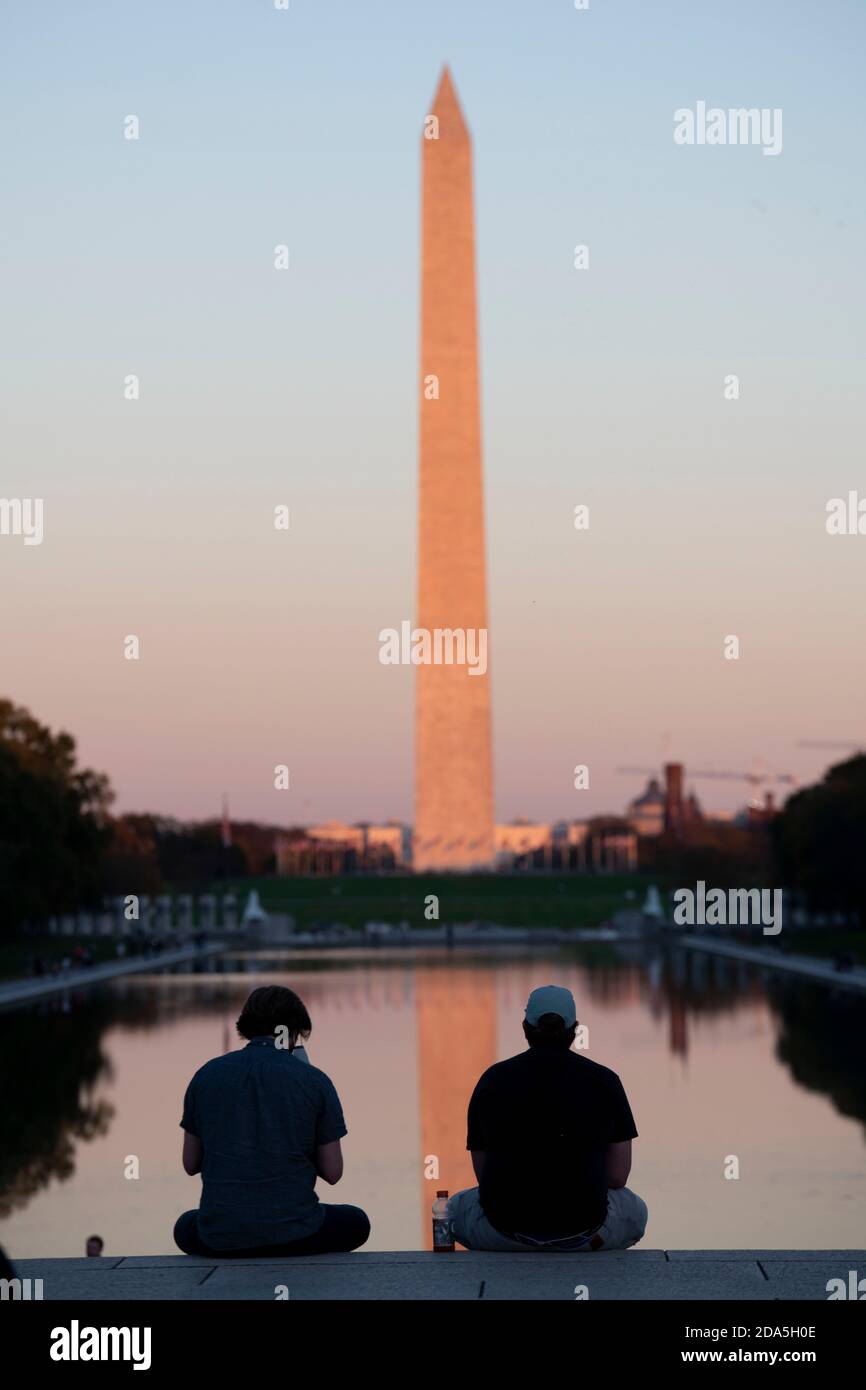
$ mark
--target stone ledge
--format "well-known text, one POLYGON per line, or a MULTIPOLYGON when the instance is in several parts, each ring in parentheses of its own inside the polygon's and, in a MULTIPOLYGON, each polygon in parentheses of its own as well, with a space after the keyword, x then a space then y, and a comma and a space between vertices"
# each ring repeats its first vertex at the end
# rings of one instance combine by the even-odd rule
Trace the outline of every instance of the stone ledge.
POLYGON ((866 1272, 866 1250, 673 1251, 647 1250, 574 1254, 458 1252, 445 1254, 415 1251, 363 1252, 278 1259, 216 1260, 184 1255, 25 1259, 14 1262, 19 1279, 42 1279, 44 1301, 275 1300, 278 1287, 286 1287, 290 1301, 336 1301, 573 1300, 584 1285, 591 1300, 826 1300, 828 1279, 847 1279, 850 1269, 866 1272))

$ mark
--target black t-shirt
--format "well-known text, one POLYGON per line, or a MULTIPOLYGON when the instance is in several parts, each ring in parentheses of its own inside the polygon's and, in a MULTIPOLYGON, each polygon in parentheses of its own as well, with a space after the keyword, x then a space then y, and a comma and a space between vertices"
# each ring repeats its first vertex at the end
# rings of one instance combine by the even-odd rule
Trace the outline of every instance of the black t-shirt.
POLYGON ((575 1052, 533 1048, 489 1068, 478 1081, 469 1104, 467 1149, 484 1151, 486 1159, 480 1183, 480 1203, 488 1219, 501 1232, 551 1240, 577 1234, 601 1224, 607 1211, 607 1190, 604 1161, 606 1146, 638 1136, 634 1121, 619 1075, 575 1052))

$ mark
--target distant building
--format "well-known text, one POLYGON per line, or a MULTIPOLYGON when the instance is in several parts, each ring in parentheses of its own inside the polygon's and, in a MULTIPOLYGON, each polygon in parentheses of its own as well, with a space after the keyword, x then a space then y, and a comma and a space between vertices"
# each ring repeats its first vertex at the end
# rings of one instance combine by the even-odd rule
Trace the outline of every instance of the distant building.
POLYGON ((407 868, 410 861, 410 827, 395 821, 376 826, 365 822, 352 824, 334 821, 285 833, 275 837, 276 874, 286 876, 330 876, 356 872, 392 872, 407 868))
POLYGON ((765 794, 763 803, 750 802, 736 818, 735 823, 749 828, 768 825, 779 813, 772 791, 767 790, 765 794))
POLYGON ((495 826, 496 865, 498 869, 508 871, 554 870, 560 872, 623 872, 636 870, 638 865, 638 838, 636 830, 623 817, 610 816, 581 821, 566 821, 543 823, 521 819, 495 826))
POLYGON ((552 843, 552 826, 548 823, 533 822, 523 818, 518 818, 510 823, 495 826, 494 835, 494 843, 496 855, 515 856, 530 855, 538 851, 542 851, 552 843))
POLYGON ((690 793, 686 799, 684 811, 684 823, 688 826, 703 822, 705 818, 701 805, 695 793, 690 793))
POLYGON ((684 794, 685 771, 681 763, 667 763, 664 767, 664 785, 654 776, 649 779, 645 791, 630 803, 626 811, 626 819, 642 837, 652 837, 665 833, 681 838, 692 827, 704 821, 705 817, 695 793, 684 794))
POLYGON ((586 869, 597 872, 632 872, 638 869, 638 838, 634 829, 625 818, 617 816, 595 817, 586 823, 585 842, 586 869))
MULTIPOLYGON (((638 834, 623 817, 609 816, 582 821, 536 822, 521 818, 495 827, 496 868, 500 871, 623 872, 638 868, 638 834)), ((411 828, 397 821, 380 824, 333 822, 295 829, 277 835, 275 845, 276 872, 283 876, 332 876, 356 873, 406 872, 411 866, 411 828)))
POLYGON ((655 777, 651 777, 644 792, 630 803, 626 811, 626 818, 640 836, 657 836, 663 832, 665 821, 665 796, 659 780, 655 777))
POLYGON ((684 819, 683 796, 683 788, 684 772, 683 765, 679 763, 668 763, 664 765, 665 785, 664 828, 667 833, 678 835, 682 833, 684 819))

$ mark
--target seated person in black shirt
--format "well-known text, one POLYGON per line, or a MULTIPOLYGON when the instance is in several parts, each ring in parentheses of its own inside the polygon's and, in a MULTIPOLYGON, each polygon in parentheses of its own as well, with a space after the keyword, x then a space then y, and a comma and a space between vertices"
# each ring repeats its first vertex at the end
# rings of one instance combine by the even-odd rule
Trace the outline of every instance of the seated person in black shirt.
POLYGON ((456 1193, 448 1205, 456 1241, 468 1248, 496 1251, 624 1249, 637 1243, 644 1234, 648 1212, 644 1201, 625 1186, 631 1168, 631 1142, 638 1134, 619 1075, 572 1050, 577 1024, 575 1002, 570 990, 552 985, 533 990, 528 1000, 523 1027, 529 1050, 489 1068, 478 1081, 469 1104, 467 1144, 479 1186, 456 1193))
POLYGON ((176 1244, 187 1254, 224 1257, 287 1256, 350 1251, 365 1243, 371 1227, 365 1212, 355 1206, 320 1203, 316 1189, 317 1179, 334 1186, 344 1174, 340 1140, 347 1134, 341 1104, 330 1077, 310 1063, 300 1040, 309 1038, 312 1024, 302 1000, 289 988, 273 985, 255 989, 246 1001, 236 1027, 247 1046, 211 1060, 195 1073, 186 1091, 181 1122, 184 1133, 183 1166, 188 1175, 202 1174, 201 1205, 180 1215, 174 1230, 176 1244))

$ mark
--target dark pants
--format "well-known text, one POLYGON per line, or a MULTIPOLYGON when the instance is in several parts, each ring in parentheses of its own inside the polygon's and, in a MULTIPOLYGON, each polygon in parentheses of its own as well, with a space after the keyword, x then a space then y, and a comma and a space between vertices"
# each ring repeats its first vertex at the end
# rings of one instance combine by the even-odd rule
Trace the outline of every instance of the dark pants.
POLYGON ((174 1240, 185 1254, 221 1258, 249 1258, 267 1256, 299 1256, 352 1251, 365 1243, 370 1233, 370 1222, 364 1210, 350 1205, 322 1205, 325 1220, 317 1232, 288 1243, 268 1245, 245 1249, 214 1250, 202 1241, 198 1232, 198 1209, 188 1210, 178 1218, 174 1230, 174 1240))

